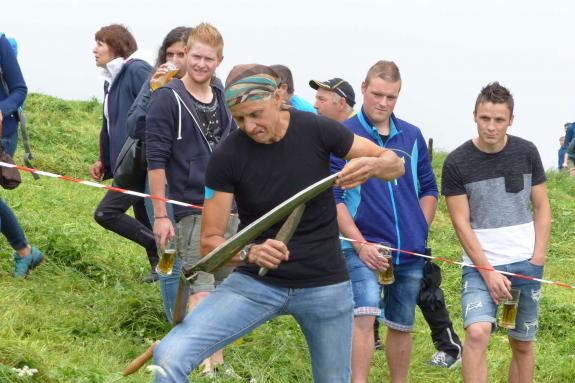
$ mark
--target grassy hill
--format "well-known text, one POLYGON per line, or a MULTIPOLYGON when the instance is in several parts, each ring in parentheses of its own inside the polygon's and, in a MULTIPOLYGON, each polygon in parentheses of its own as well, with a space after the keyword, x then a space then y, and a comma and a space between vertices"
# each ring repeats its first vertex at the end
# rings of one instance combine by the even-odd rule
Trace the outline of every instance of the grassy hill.
MULTIPOLYGON (((103 194, 102 190, 44 177, 37 181, 25 173, 23 184, 15 191, 0 190, 0 194, 16 212, 30 242, 40 247, 48 260, 26 280, 16 280, 10 275, 13 269, 12 251, 5 240, 0 241, 0 353, 0 382, 145 382, 153 380, 143 370, 128 378, 120 378, 120 372, 129 361, 169 330, 164 318, 158 284, 148 285, 140 281, 149 270, 145 252, 128 241, 104 230, 93 221, 92 214, 103 194), (19 378, 11 369, 25 366, 38 369, 38 373, 30 378, 19 378)), ((101 107, 96 100, 82 102, 61 100, 33 93, 28 99, 26 109, 36 166, 40 169, 84 179, 89 179, 89 165, 97 159, 101 107)), ((226 348, 227 360, 241 376, 254 378, 259 382, 311 382, 311 377, 306 346, 301 333, 291 318, 281 317, 267 324, 245 337, 243 343, 226 348)), ((553 286, 543 286, 535 381, 540 382, 574 382, 575 373, 575 291, 553 286)), ((563 174, 550 173, 548 185, 553 214, 553 229, 545 278, 575 283, 575 256, 572 248, 575 235, 575 182, 563 174)), ((410 375, 411 382, 461 382, 460 369, 446 370, 429 368, 424 364, 434 352, 427 325, 418 310, 410 375)), ((443 199, 431 231, 431 243, 435 255, 456 260, 461 259, 461 250, 449 220, 443 199)), ((460 303, 461 269, 451 265, 443 265, 443 287, 456 330, 463 337, 460 303)), ((499 330, 492 338, 489 351, 490 382, 505 382, 510 355, 505 331, 499 330)), ((389 376, 384 352, 376 352, 370 382, 389 382, 389 376)), ((446 155, 439 154, 434 159, 436 174, 441 177, 441 163, 446 155)), ((18 150, 16 161, 20 163, 22 151, 18 150)))

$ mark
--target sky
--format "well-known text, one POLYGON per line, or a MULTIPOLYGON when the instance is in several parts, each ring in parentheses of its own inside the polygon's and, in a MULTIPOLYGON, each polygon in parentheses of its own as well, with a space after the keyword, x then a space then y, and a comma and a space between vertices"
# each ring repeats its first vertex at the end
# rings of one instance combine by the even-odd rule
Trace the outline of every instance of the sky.
POLYGON ((309 79, 326 80, 338 76, 350 82, 356 92, 357 108, 361 105, 361 84, 370 66, 380 59, 396 61, 402 76, 402 88, 395 111, 397 116, 418 126, 426 138, 433 138, 435 148, 450 151, 477 134, 472 113, 477 94, 488 82, 497 81, 510 89, 515 99, 515 121, 508 133, 533 141, 539 149, 545 168, 557 167, 558 138, 564 134, 563 123, 575 120, 575 86, 572 18, 575 13, 575 2, 551 0, 544 3, 531 0, 519 1, 401 0, 328 0, 282 2, 259 0, 174 0, 170 1, 128 0, 20 0, 11 4, 20 11, 0 13, 0 30, 18 40, 20 64, 30 91, 47 94, 65 99, 82 100, 103 96, 103 83, 93 57, 94 34, 102 26, 114 23, 125 24, 135 36, 141 51, 153 61, 162 40, 169 30, 180 25, 193 26, 205 20, 216 26, 224 37, 224 60, 216 72, 224 81, 233 65, 242 63, 283 64, 289 66, 294 76, 296 94, 312 102, 316 92, 308 86, 309 79))

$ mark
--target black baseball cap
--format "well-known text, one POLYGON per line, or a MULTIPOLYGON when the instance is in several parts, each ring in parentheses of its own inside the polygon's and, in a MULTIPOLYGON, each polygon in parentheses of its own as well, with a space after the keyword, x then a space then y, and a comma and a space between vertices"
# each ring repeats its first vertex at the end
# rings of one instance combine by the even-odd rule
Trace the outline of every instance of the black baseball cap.
POLYGON ((340 78, 334 78, 323 82, 316 80, 309 80, 309 86, 316 90, 319 88, 322 88, 334 92, 340 96, 345 98, 347 104, 352 108, 355 104, 355 94, 353 89, 350 84, 346 81, 340 78))

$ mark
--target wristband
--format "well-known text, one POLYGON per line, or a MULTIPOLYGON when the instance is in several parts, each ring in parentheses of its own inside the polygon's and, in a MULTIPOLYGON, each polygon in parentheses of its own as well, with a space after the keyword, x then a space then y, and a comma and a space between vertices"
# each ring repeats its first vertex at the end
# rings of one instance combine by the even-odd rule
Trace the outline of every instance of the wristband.
POLYGON ((166 215, 164 216, 154 216, 154 219, 161 219, 170 218, 166 215))
POLYGON ((360 245, 359 249, 357 250, 357 254, 359 255, 362 249, 366 244, 365 242, 362 242, 360 245))

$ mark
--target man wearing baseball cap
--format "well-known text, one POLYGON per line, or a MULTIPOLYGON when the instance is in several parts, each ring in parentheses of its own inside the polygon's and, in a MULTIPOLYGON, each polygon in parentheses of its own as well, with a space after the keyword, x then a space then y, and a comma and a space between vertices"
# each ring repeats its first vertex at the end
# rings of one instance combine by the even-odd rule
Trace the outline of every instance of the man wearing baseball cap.
POLYGON ((340 78, 334 78, 323 82, 316 80, 310 80, 309 84, 313 89, 317 90, 314 107, 320 115, 342 122, 353 116, 356 112, 352 109, 355 104, 355 94, 353 89, 348 82, 340 78))

